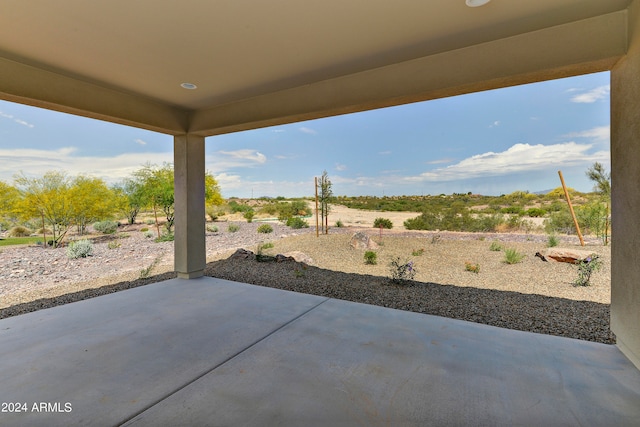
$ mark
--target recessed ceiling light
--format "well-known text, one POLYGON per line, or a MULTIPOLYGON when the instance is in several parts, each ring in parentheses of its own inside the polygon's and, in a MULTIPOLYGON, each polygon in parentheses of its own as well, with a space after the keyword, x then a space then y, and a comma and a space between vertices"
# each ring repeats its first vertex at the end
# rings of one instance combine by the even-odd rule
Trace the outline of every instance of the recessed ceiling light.
POLYGON ((477 7, 482 6, 488 3, 491 0, 466 0, 466 5, 470 7, 477 7))
POLYGON ((190 83, 185 82, 180 85, 182 88, 192 90, 197 88, 196 84, 190 83))

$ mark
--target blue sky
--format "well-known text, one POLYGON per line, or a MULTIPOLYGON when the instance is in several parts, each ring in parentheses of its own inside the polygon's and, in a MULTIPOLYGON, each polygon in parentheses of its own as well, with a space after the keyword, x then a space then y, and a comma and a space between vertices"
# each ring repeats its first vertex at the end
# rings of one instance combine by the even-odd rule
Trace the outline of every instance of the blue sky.
MULTIPOLYGON (((536 192, 560 186, 557 170, 562 170, 567 185, 581 191, 591 191, 593 185, 585 176, 585 170, 597 160, 610 169, 609 110, 609 73, 605 72, 335 117, 206 138, 206 166, 218 180, 224 197, 305 196, 313 194, 313 177, 328 171, 335 195, 411 195, 470 192, 489 195, 507 194, 517 190, 536 192)), ((83 174, 100 177, 111 184, 127 176, 147 162, 158 165, 172 161, 173 138, 166 135, 7 102, 0 100, 0 180, 11 183, 16 172, 37 176, 49 170, 63 170, 72 176, 83 174)))

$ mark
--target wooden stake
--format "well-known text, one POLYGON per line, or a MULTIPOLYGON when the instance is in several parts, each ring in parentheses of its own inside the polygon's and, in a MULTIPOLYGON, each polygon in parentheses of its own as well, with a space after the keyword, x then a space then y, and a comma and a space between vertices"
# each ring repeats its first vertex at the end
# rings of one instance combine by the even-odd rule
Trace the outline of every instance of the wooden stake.
POLYGON ((318 209, 318 192, 317 177, 314 177, 315 198, 315 200, 316 210, 315 208, 316 216, 316 237, 319 237, 319 228, 318 209))
POLYGON ((558 172, 564 192, 574 223, 579 239, 581 243, 581 247, 585 245, 583 237, 580 230, 579 226, 570 198, 563 176, 561 171, 558 172))

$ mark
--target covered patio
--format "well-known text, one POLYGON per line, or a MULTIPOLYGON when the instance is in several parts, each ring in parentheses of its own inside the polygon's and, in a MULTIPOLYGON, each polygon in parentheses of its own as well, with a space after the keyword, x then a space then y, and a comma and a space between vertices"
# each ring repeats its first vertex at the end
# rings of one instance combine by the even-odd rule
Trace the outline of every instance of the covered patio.
POLYGON ((58 426, 142 425, 146 426, 387 425, 391 426, 426 425, 552 425, 631 426, 640 423, 640 373, 615 346, 524 332, 204 277, 197 279, 175 279, 0 321, 1 401, 20 405, 21 412, 0 412, 1 425, 58 426))
POLYGON ((640 266, 634 258, 640 237, 637 214, 640 209, 640 162, 640 0, 544 0, 524 2, 457 0, 383 2, 333 1, 228 2, 82 1, 7 0, 0 7, 0 99, 7 100, 165 133, 174 136, 175 198, 175 267, 178 279, 0 321, 1 402, 28 403, 27 412, 0 412, 1 425, 425 425, 639 425, 640 419, 640 266), (508 330, 201 277, 205 267, 204 198, 205 138, 226 133, 607 70, 611 72, 611 131, 613 236, 611 324, 617 347, 508 330), (33 403, 45 403, 45 412, 33 411, 33 403))

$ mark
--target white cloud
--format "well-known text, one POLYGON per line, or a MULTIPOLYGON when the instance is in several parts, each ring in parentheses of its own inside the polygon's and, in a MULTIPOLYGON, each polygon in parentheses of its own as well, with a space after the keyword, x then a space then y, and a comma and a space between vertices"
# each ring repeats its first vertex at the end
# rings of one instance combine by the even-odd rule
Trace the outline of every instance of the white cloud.
POLYGON ((299 130, 300 131, 304 133, 315 135, 318 134, 316 133, 318 132, 313 129, 306 127, 300 127, 299 130))
POLYGON ((54 150, 28 149, 0 149, 0 180, 11 182, 14 174, 22 171, 30 176, 40 176, 51 170, 63 170, 72 176, 80 174, 89 174, 103 179, 110 184, 129 176, 133 172, 141 168, 145 163, 158 164, 169 163, 173 161, 173 153, 169 152, 129 153, 124 153, 114 157, 79 156, 75 155, 78 150, 74 147, 65 147, 54 150))
POLYGON ((0 111, 0 117, 6 118, 12 120, 16 123, 30 128, 36 127, 32 124, 27 122, 27 121, 17 118, 15 116, 0 111))
POLYGON ((342 171, 347 170, 347 166, 346 165, 337 163, 335 166, 335 169, 339 171, 342 171))
POLYGON ((444 159, 439 159, 431 161, 425 162, 427 164, 441 164, 450 163, 456 159, 452 158, 442 158, 444 159))
POLYGON ((499 126, 501 122, 499 121, 494 121, 489 127, 491 128, 499 126))
POLYGON ((576 95, 571 98, 571 101, 577 103, 593 103, 599 100, 608 99, 610 92, 610 85, 605 85, 593 89, 589 91, 576 95))
POLYGON ((140 145, 147 145, 147 142, 143 140, 138 138, 133 141, 140 145))
POLYGON ((377 153, 380 155, 389 155, 393 152, 390 150, 386 150, 388 151, 383 151, 377 153))
POLYGON ((566 135, 563 137, 572 138, 587 138, 592 140, 595 142, 608 142, 610 139, 610 126, 603 126, 597 127, 587 130, 578 132, 573 132, 566 135))
POLYGON ((241 150, 227 151, 218 151, 217 154, 228 157, 228 158, 238 160, 243 162, 246 161, 250 163, 257 163, 261 164, 265 163, 267 159, 265 155, 255 150, 251 149, 239 149, 241 150))
POLYGON ((473 179, 542 171, 554 168, 569 167, 582 164, 586 165, 595 161, 608 161, 609 153, 604 151, 589 154, 592 144, 578 144, 574 142, 566 142, 552 145, 542 145, 516 144, 505 151, 496 153, 489 152, 472 156, 450 166, 429 171, 416 176, 406 177, 405 180, 417 182, 422 181, 449 181, 473 179))

